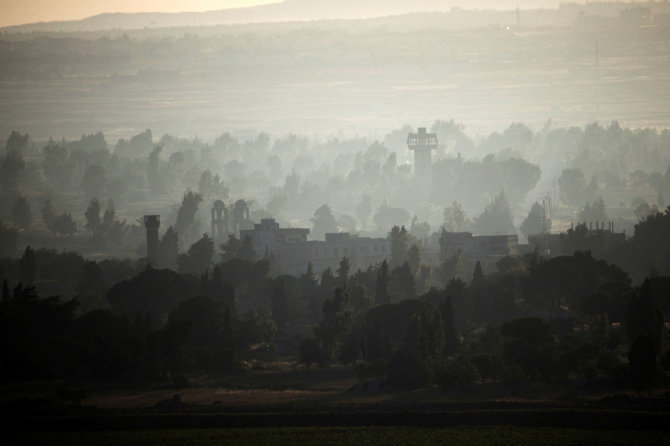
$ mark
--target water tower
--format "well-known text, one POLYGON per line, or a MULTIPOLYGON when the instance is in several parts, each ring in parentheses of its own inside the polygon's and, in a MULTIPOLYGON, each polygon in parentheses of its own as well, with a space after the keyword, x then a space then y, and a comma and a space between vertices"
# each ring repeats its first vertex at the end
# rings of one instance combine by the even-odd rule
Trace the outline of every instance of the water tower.
POLYGON ((438 143, 437 137, 435 133, 427 133, 425 128, 418 128, 418 133, 409 133, 407 141, 408 149, 414 151, 414 163, 415 179, 419 182, 427 185, 431 184, 432 171, 431 152, 437 149, 438 143))
POLYGON ((158 258, 159 252, 159 244, 158 231, 160 224, 160 215, 145 215, 143 219, 146 230, 147 242, 147 257, 151 262, 153 259, 154 263, 158 258))

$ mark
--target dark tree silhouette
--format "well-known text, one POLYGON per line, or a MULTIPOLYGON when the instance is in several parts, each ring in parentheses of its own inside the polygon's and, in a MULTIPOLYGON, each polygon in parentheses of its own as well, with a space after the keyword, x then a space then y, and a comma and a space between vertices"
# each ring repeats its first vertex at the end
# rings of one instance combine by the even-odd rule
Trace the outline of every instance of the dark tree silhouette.
POLYGON ((386 304, 390 303, 390 299, 388 287, 389 276, 388 273, 388 264, 385 259, 381 264, 377 272, 377 278, 375 292, 375 304, 380 305, 386 304))
POLYGON ((476 232, 481 235, 512 234, 516 233, 514 226, 513 219, 509 204, 505 195, 504 191, 501 191, 485 209, 483 213, 476 219, 474 226, 476 232))
POLYGON ((21 257, 19 265, 20 273, 20 280, 23 286, 29 287, 34 285, 37 277, 37 266, 35 254, 34 250, 27 246, 22 257, 21 257))
POLYGON ((352 313, 347 308, 349 302, 350 294, 346 288, 336 287, 334 297, 325 301, 322 307, 323 317, 321 321, 314 330, 317 339, 329 358, 332 358, 338 351, 342 344, 343 338, 351 326, 352 320, 352 313))
POLYGON ((551 228, 551 220, 548 219, 545 208, 542 204, 535 202, 532 206, 529 213, 520 226, 520 231, 527 237, 531 235, 542 234, 548 233, 551 228))
POLYGON ((85 227, 94 237, 99 235, 101 231, 102 224, 102 220, 100 214, 100 204, 97 198, 94 198, 90 203, 86 210, 85 214, 86 222, 85 227))
POLYGON ((104 272, 96 262, 88 261, 82 265, 80 278, 76 288, 82 311, 84 312, 103 307, 106 307, 104 297, 107 290, 107 281, 104 272))
POLYGON ((651 397, 655 387, 659 384, 662 374, 658 358, 658 341, 653 339, 652 336, 644 335, 636 338, 631 347, 629 355, 629 370, 632 385, 639 395, 645 389, 651 397))
POLYGON ((76 223, 69 212, 65 212, 56 218, 51 231, 57 234, 68 235, 73 235, 77 232, 77 227, 76 223))
POLYGON ((407 262, 404 262, 402 266, 396 266, 391 272, 389 279, 389 289, 392 296, 391 300, 393 301, 409 299, 414 299, 416 296, 416 281, 414 275, 413 275, 407 262))
POLYGON ((361 228, 365 228, 367 225, 373 210, 373 206, 371 197, 367 194, 362 196, 361 200, 356 209, 356 214, 360 222, 361 228))
POLYGON ((472 280, 471 284, 476 287, 476 286, 480 286, 484 284, 485 280, 485 277, 482 269, 481 262, 477 261, 474 268, 472 280))
POLYGON ((203 198, 199 194, 188 191, 184 196, 180 207, 178 211, 174 229, 183 237, 188 233, 194 221, 199 205, 203 198))
POLYGON ((105 171, 102 166, 95 164, 91 164, 87 168, 82 178, 81 186, 84 192, 86 200, 90 200, 96 197, 102 197, 105 189, 105 171))
POLYGON ((12 131, 9 136, 6 142, 5 149, 6 153, 12 153, 23 154, 27 151, 28 147, 29 138, 28 134, 23 135, 17 131, 12 131))
POLYGON ((178 233, 174 230, 172 226, 169 226, 162 238, 159 245, 159 255, 158 264, 162 267, 172 269, 176 268, 179 255, 179 251, 178 246, 179 242, 178 237, 178 233))
POLYGON ((189 297, 194 289, 194 284, 191 280, 168 269, 157 270, 149 267, 134 277, 117 283, 111 287, 107 293, 107 299, 110 303, 114 312, 125 314, 133 320, 138 314, 143 316, 149 314, 158 319, 168 314, 180 300, 189 297))
POLYGON ((338 229, 336 221, 329 206, 324 204, 315 211, 312 220, 313 225, 312 236, 315 239, 323 239, 326 233, 334 233, 338 232, 338 229))
POLYGON ((442 316, 444 337, 444 353, 449 356, 456 354, 459 345, 459 341, 455 326, 452 301, 452 296, 447 296, 440 308, 442 316))
POLYGON ((284 280, 280 280, 274 290, 272 297, 272 316, 278 330, 282 330, 288 321, 290 312, 288 297, 285 288, 284 280))
POLYGON ((47 228, 53 232, 53 227, 57 217, 56 210, 51 197, 48 197, 40 211, 42 216, 42 219, 47 228))
POLYGON ((177 261, 180 273, 201 273, 208 270, 212 261, 214 250, 214 244, 212 239, 205 233, 202 238, 193 244, 185 254, 179 255, 177 261))
POLYGON ((346 286, 348 281, 349 276, 350 264, 349 260, 345 255, 342 259, 337 270, 338 275, 338 279, 341 285, 342 286, 346 286))
POLYGON ((16 152, 10 152, 0 159, 0 189, 1 189, 7 192, 16 190, 18 180, 21 172, 25 167, 26 165, 21 154, 16 152))
POLYGON ((31 224, 32 220, 32 215, 31 211, 30 206, 27 200, 24 196, 20 195, 16 200, 12 208, 12 220, 15 225, 25 230, 29 228, 31 224))
POLYGON ((454 201, 451 206, 444 209, 444 230, 452 232, 458 232, 466 230, 472 223, 465 212, 460 202, 454 201))
POLYGON ((391 246, 391 257, 389 265, 392 268, 402 265, 407 259, 407 252, 409 245, 409 236, 404 226, 400 227, 394 225, 390 232, 391 246))

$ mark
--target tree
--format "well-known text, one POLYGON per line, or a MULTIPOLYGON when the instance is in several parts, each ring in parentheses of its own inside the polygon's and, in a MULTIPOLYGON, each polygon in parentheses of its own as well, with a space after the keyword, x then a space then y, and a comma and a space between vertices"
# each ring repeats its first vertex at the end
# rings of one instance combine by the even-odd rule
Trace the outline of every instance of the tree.
POLYGON ((29 287, 34 285, 37 274, 37 266, 36 262, 35 253, 29 246, 27 246, 22 257, 21 258, 19 263, 20 275, 20 279, 22 286, 29 287))
POLYGON ((278 284, 274 291, 272 298, 272 316, 278 330, 282 330, 289 320, 290 313, 288 296, 287 296, 283 280, 279 280, 278 284))
POLYGON ((380 305, 386 304, 390 303, 390 299, 388 289, 388 264, 385 259, 381 264, 377 272, 377 278, 375 292, 375 304, 380 305))
POLYGON ((646 219, 650 214, 658 212, 658 208, 654 205, 650 205, 643 199, 638 198, 633 200, 634 213, 638 221, 642 221, 646 219))
POLYGON ((130 279, 119 281, 110 288, 107 293, 107 299, 110 303, 113 311, 120 314, 124 314, 132 320, 138 315, 144 316, 150 314, 158 320, 167 316, 177 303, 187 297, 192 295, 194 289, 192 280, 173 271, 165 269, 160 270, 149 267, 130 279))
POLYGON ((322 239, 326 233, 335 233, 339 231, 335 219, 329 206, 324 204, 316 210, 312 219, 313 225, 312 235, 314 239, 322 239))
POLYGON ((16 252, 18 240, 18 231, 16 228, 5 225, 0 219, 0 257, 13 257, 16 252))
POLYGON ((501 191, 485 209, 483 213, 475 220, 475 230, 479 235, 514 234, 516 233, 514 226, 512 215, 509 204, 505 195, 504 191, 501 191))
POLYGON ((28 134, 22 135, 17 131, 12 131, 9 136, 6 143, 5 148, 6 153, 9 154, 10 153, 23 154, 27 151, 29 138, 28 134))
POLYGON ((551 228, 551 222, 548 218, 546 210, 542 204, 535 202, 532 206, 527 216, 524 220, 520 227, 521 232, 527 237, 532 235, 549 233, 551 228))
POLYGON ((239 258, 245 260, 253 262, 257 260, 257 256, 252 243, 251 237, 247 235, 242 242, 238 254, 239 258))
POLYGON ((456 354, 458 348, 459 342, 458 336, 456 330, 454 319, 452 300, 452 296, 447 296, 440 308, 443 322, 444 344, 444 353, 449 356, 456 354))
POLYGON ((85 226, 86 228, 94 237, 99 235, 102 225, 102 220, 100 216, 100 204, 97 198, 94 198, 90 203, 85 212, 86 223, 85 226))
POLYGON ((67 235, 73 235, 76 233, 77 227, 76 223, 69 212, 64 212, 59 216, 57 217, 51 229, 54 233, 58 234, 67 235))
POLYGON ((369 194, 366 194, 362 196, 361 200, 356 209, 356 214, 358 218, 362 228, 366 227, 372 213, 373 207, 372 200, 369 194))
POLYGON ((462 274, 463 270, 463 264, 464 264, 462 252, 460 250, 453 255, 453 256, 445 258, 440 265, 439 274, 440 279, 443 285, 447 285, 451 280, 457 278, 462 274))
POLYGON ((148 156, 147 169, 147 181, 152 194, 156 195, 165 192, 165 181, 166 183, 165 173, 161 167, 160 155, 163 149, 163 145, 156 145, 148 156))
POLYGON ((313 270, 313 266, 310 261, 307 266, 305 273, 301 274, 299 278, 300 288, 304 295, 307 295, 315 289, 317 285, 317 280, 314 274, 313 270))
POLYGON ((473 276, 471 284, 474 286, 479 286, 483 284, 485 280, 484 275, 480 261, 477 261, 473 272, 473 276))
POLYGON ((188 192, 184 194, 181 206, 179 207, 175 224, 174 229, 180 234, 182 238, 188 238, 187 235, 195 219, 199 204, 202 200, 202 196, 189 190, 188 192))
POLYGON ((508 364, 515 364, 521 367, 526 374, 534 379, 543 374, 551 373, 550 351, 554 341, 551 326, 540 318, 525 318, 511 321, 502 325, 499 332, 507 338, 504 347, 504 355, 508 364))
POLYGON ((602 225, 607 221, 609 221, 609 217, 607 213, 605 203, 601 196, 600 198, 593 202, 593 204, 586 203, 584 207, 581 211, 579 216, 579 220, 585 223, 594 223, 602 225))
POLYGON ((5 191, 13 191, 16 189, 18 180, 20 173, 25 167, 25 163, 21 154, 16 152, 10 152, 0 159, 0 188, 5 191))
POLYGON ((57 217, 55 208, 52 200, 50 196, 45 202, 43 206, 40 211, 42 216, 43 221, 47 228, 53 232, 53 226, 57 217))
POLYGON ((174 230, 172 226, 169 226, 162 238, 159 245, 158 264, 164 268, 174 269, 177 264, 177 260, 179 256, 178 242, 178 233, 174 230))
POLYGON ((421 251, 420 247, 416 244, 412 244, 409 248, 407 252, 407 257, 406 255, 408 265, 413 275, 417 276, 421 266, 421 251))
POLYGON ((206 199, 215 198, 224 200, 228 198, 229 190, 218 175, 214 175, 210 170, 204 170, 201 175, 198 184, 198 191, 200 195, 206 199))
POLYGON ((235 259, 240 258, 240 253, 242 242, 233 234, 229 234, 227 242, 220 245, 221 252, 221 261, 226 262, 235 259))
POLYGON ((660 381, 662 373, 658 359, 657 347, 656 343, 651 336, 639 336, 633 343, 629 355, 629 368, 632 384, 639 395, 642 390, 647 390, 651 397, 654 388, 660 381))
POLYGON ((82 178, 81 186, 84 192, 86 200, 90 200, 96 197, 100 197, 103 195, 105 186, 105 171, 102 166, 95 164, 90 164, 87 168, 82 178))
POLYGON ((77 295, 83 312, 89 311, 103 307, 105 303, 103 299, 107 288, 107 281, 104 272, 96 262, 89 261, 82 265, 80 277, 77 286, 77 295))
POLYGON ((113 200, 110 198, 107 203, 107 205, 100 224, 99 232, 99 236, 103 237, 107 240, 112 241, 117 241, 125 234, 127 227, 125 220, 121 221, 115 219, 115 208, 113 200))
POLYGON ((461 204, 454 200, 451 207, 444 208, 444 230, 451 232, 460 232, 466 230, 471 224, 471 222, 464 210, 461 204))
POLYGON ((406 224, 410 218, 409 212, 406 209, 391 207, 385 200, 374 215, 373 219, 379 231, 386 231, 389 227, 393 227, 394 225, 399 226, 406 224))
POLYGON ((212 239, 205 233, 200 240, 196 242, 188 249, 187 253, 179 255, 177 262, 180 273, 201 273, 208 270, 213 258, 214 250, 214 244, 212 239))
POLYGON ((416 354, 419 361, 424 363, 433 364, 442 356, 445 341, 444 330, 444 323, 440 311, 431 306, 427 305, 422 308, 420 313, 413 316, 409 332, 407 337, 408 341, 407 350, 416 354))
POLYGON ((339 282, 340 282, 341 286, 346 286, 349 276, 350 265, 349 260, 345 255, 342 259, 337 270, 339 282))
POLYGON ((337 287, 333 298, 326 300, 322 306, 323 318, 314 331, 317 339, 320 343, 329 358, 332 358, 339 348, 342 343, 342 339, 349 329, 352 322, 352 318, 351 311, 347 309, 350 295, 349 291, 345 288, 337 287))
POLYGON ((48 145, 43 149, 44 157, 42 164, 42 170, 47 179, 55 186, 66 187, 71 184, 73 175, 74 163, 68 163, 68 150, 62 145, 56 144, 50 140, 48 145))
POLYGON ((662 337, 664 318, 662 311, 659 307, 655 305, 651 289, 651 283, 649 279, 645 279, 642 285, 632 296, 626 312, 624 324, 626 335, 633 344, 639 337, 648 337, 654 344, 657 349, 657 354, 661 352, 662 337))
POLYGON ((577 167, 572 169, 563 169, 562 173, 558 180, 558 185, 560 190, 561 200, 566 204, 574 206, 577 206, 583 203, 583 192, 586 187, 586 182, 583 171, 577 167))
POLYGON ((309 369, 313 363, 320 364, 326 361, 327 359, 326 355, 316 339, 311 337, 302 338, 298 345, 298 360, 302 363, 309 369))
POLYGON ((400 227, 394 225, 389 235, 391 240, 391 257, 389 266, 392 268, 402 265, 407 259, 407 253, 409 242, 409 237, 407 231, 404 226, 400 227))
POLYGON ((414 275, 413 275, 407 262, 400 266, 395 267, 391 272, 389 280, 390 284, 389 288, 393 294, 394 300, 414 299, 416 296, 416 280, 414 275))
POLYGON ((28 229, 30 226, 32 220, 32 216, 29 203, 26 198, 21 195, 19 195, 14 204, 12 210, 12 220, 15 225, 23 229, 28 229))

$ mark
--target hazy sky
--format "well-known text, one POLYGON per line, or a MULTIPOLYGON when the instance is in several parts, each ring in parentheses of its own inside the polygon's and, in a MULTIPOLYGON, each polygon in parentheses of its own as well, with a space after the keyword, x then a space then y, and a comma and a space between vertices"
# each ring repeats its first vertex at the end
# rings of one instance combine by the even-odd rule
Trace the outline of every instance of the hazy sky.
POLYGON ((106 12, 157 12, 201 11, 250 6, 276 2, 280 0, 107 0, 103 1, 95 0, 0 0, 0 27, 14 25, 44 21, 69 20, 75 20, 106 12))

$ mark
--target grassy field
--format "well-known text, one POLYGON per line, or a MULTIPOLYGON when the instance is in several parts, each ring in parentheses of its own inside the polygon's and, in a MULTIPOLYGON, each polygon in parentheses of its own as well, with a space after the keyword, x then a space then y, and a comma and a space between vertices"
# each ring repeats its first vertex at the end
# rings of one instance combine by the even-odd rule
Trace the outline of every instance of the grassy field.
POLYGON ((437 444, 460 445, 531 445, 542 444, 546 446, 575 444, 596 445, 657 445, 670 444, 670 437, 666 433, 655 431, 614 431, 548 428, 491 426, 469 426, 449 428, 390 427, 306 427, 215 429, 143 430, 132 431, 67 433, 49 433, 0 436, 3 444, 95 445, 100 446, 121 444, 128 445, 203 445, 216 444, 261 445, 293 444, 308 445, 399 445, 432 445, 437 444))
POLYGON ((523 122, 540 129, 549 117, 557 125, 583 125, 589 122, 617 119, 627 127, 667 127, 668 78, 667 26, 631 27, 540 27, 512 32, 503 28, 476 29, 456 32, 431 26, 410 32, 362 31, 337 21, 332 29, 306 30, 301 23, 288 24, 283 32, 270 25, 220 30, 216 36, 191 37, 181 29, 162 31, 166 38, 145 40, 130 32, 131 40, 86 40, 85 34, 69 33, 66 46, 60 40, 40 39, 19 44, 0 38, 0 56, 7 62, 0 72, 0 138, 4 138, 14 129, 29 133, 33 139, 76 138, 101 129, 112 143, 150 127, 156 136, 166 133, 212 140, 225 131, 263 130, 275 134, 291 132, 337 135, 383 134, 408 122, 414 125, 452 117, 465 124, 472 136, 506 128, 512 122, 523 122))

